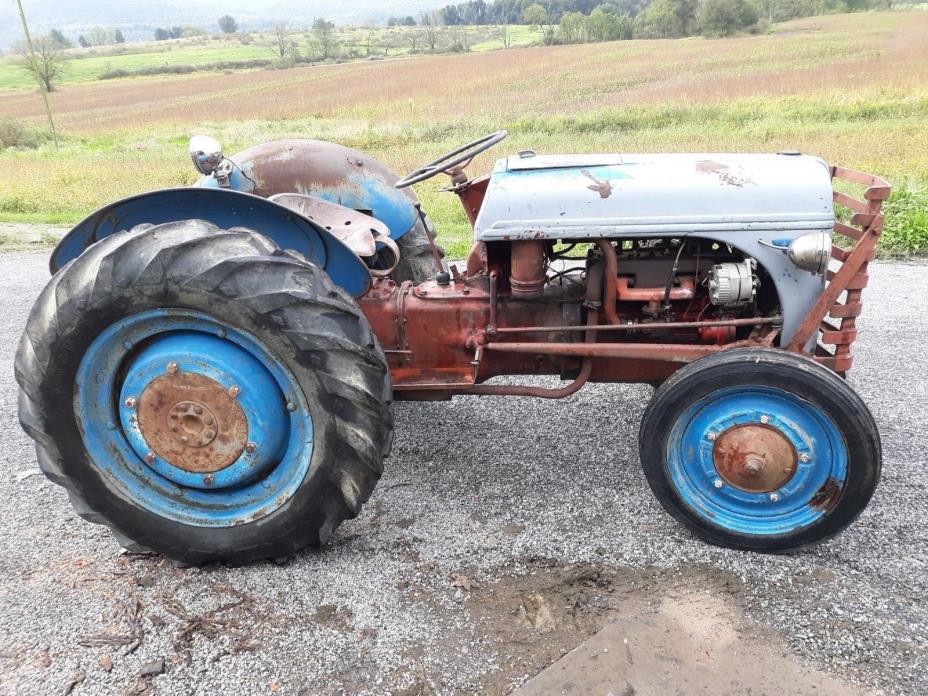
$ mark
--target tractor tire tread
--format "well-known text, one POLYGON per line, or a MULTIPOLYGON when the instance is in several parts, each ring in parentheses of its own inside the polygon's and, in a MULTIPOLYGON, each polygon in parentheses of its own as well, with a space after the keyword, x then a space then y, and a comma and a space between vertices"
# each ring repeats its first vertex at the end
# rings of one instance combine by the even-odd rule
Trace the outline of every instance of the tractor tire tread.
MULTIPOLYGON (((107 237, 60 270, 52 279, 33 307, 16 356, 15 375, 20 386, 19 415, 23 428, 35 442, 38 464, 49 479, 67 489, 77 514, 90 522, 109 525, 119 541, 131 551, 155 550, 187 565, 220 560, 235 563, 291 555, 305 546, 323 544, 342 521, 356 515, 372 493, 392 444, 393 410, 389 372, 382 349, 353 298, 331 282, 328 275, 294 252, 282 251, 260 233, 242 228, 223 230, 203 221, 189 220, 154 226, 145 225, 107 237), (222 552, 207 546, 171 544, 158 535, 119 527, 110 516, 110 503, 97 486, 87 484, 74 460, 89 459, 84 451, 73 453, 56 412, 62 412, 63 391, 55 351, 64 348, 75 327, 100 308, 118 305, 130 314, 134 297, 149 303, 161 295, 165 307, 177 303, 180 286, 205 298, 224 298, 227 314, 230 306, 257 326, 291 354, 290 364, 312 373, 335 417, 327 418, 327 432, 338 453, 337 462, 328 457, 319 464, 327 469, 323 510, 315 525, 298 518, 263 542, 222 552)), ((65 405, 74 420, 71 403, 65 405)))

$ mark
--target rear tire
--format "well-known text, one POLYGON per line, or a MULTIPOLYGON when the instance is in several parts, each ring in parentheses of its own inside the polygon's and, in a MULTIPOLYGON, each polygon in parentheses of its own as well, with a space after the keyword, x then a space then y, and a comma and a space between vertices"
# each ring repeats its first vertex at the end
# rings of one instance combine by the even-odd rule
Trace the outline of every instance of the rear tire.
MULTIPOLYGON (((131 550, 153 549, 187 565, 222 560, 237 563, 288 556, 305 546, 323 544, 342 521, 356 515, 375 487, 391 444, 393 417, 389 374, 383 352, 353 299, 333 284, 326 274, 300 255, 282 251, 261 234, 245 229, 222 230, 202 221, 190 220, 123 232, 104 239, 59 271, 41 294, 31 313, 16 358, 15 369, 20 388, 19 413, 23 428, 35 441, 39 466, 52 481, 66 488, 77 513, 90 522, 107 524, 131 550), (137 454, 124 418, 126 405, 117 385, 133 380, 135 365, 160 345, 213 345, 251 364, 255 380, 241 380, 240 405, 247 417, 249 440, 261 436, 278 443, 263 453, 261 439, 242 481, 217 490, 221 476, 233 467, 215 471, 215 488, 178 483, 191 475, 189 469, 162 475, 172 465, 155 458, 161 470, 137 454), (93 399, 111 370, 117 389, 93 399), (264 394, 257 408, 245 402, 249 393, 264 394), (274 418, 266 424, 255 413, 265 408, 274 418), (256 381, 271 385, 260 393, 256 381)), ((176 351, 183 372, 217 357, 176 351)))
POLYGON ((861 398, 837 375, 808 358, 772 349, 736 349, 698 360, 675 373, 657 390, 642 419, 639 442, 641 462, 650 487, 665 509, 692 532, 711 543, 737 549, 766 552, 791 551, 826 540, 844 530, 866 507, 878 482, 881 465, 881 446, 876 424, 861 398))

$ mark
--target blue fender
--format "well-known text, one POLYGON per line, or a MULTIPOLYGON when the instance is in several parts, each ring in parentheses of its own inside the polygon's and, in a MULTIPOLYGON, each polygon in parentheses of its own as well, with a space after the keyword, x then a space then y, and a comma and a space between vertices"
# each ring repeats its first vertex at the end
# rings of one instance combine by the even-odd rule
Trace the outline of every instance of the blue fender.
POLYGON ((159 224, 190 219, 204 220, 224 229, 243 226, 265 235, 282 248, 295 250, 326 272, 334 283, 356 298, 369 291, 371 282, 367 267, 351 250, 324 228, 299 214, 259 196, 226 189, 196 188, 178 188, 161 190, 126 198, 98 210, 71 230, 56 247, 51 256, 50 269, 53 274, 96 242, 116 233, 141 224, 159 224))
MULTIPOLYGON (((266 197, 284 193, 301 193, 363 212, 383 222, 389 229, 391 238, 397 240, 420 222, 415 193, 410 189, 397 190, 393 185, 399 178, 383 164, 363 152, 334 143, 307 139, 290 139, 264 143, 230 156, 233 167, 229 180, 232 189, 266 197)), ((196 183, 197 187, 218 188, 219 184, 214 177, 206 176, 196 183)))

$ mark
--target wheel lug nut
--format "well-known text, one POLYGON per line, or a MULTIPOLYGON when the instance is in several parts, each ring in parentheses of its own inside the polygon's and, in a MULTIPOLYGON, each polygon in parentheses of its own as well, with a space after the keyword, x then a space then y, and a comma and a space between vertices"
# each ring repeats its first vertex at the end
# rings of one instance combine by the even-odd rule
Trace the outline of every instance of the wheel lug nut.
POLYGON ((183 436, 179 439, 185 444, 188 442, 188 438, 187 436, 183 436))
POLYGON ((771 502, 775 503, 779 501, 780 500, 780 496, 778 493, 774 492, 769 495, 769 498, 771 502))
POLYGON ((202 407, 198 406, 193 406, 193 411, 195 415, 201 415, 203 411, 202 407))
POLYGON ((213 417, 207 416, 204 420, 204 421, 207 426, 212 426, 214 423, 213 417))
POLYGON ((770 419, 769 420, 769 416, 764 415, 760 417, 760 422, 763 424, 768 424, 770 419))
POLYGON ((252 442, 248 442, 246 445, 245 449, 248 453, 252 453, 256 451, 257 447, 256 443, 252 442))
POLYGON ((144 459, 146 463, 150 464, 154 462, 156 457, 153 453, 150 452, 145 455, 144 459))
POLYGON ((167 370, 168 374, 175 374, 178 370, 178 364, 174 361, 172 361, 167 364, 167 370))
POLYGON ((133 409, 137 406, 137 401, 134 397, 130 396, 125 401, 125 406, 128 408, 133 409))
POLYGON ((714 483, 714 487, 717 489, 721 489, 724 485, 722 480, 720 479, 715 479, 714 483))
POLYGON ((240 393, 241 389, 237 386, 232 386, 228 388, 227 392, 232 398, 236 398, 240 393))

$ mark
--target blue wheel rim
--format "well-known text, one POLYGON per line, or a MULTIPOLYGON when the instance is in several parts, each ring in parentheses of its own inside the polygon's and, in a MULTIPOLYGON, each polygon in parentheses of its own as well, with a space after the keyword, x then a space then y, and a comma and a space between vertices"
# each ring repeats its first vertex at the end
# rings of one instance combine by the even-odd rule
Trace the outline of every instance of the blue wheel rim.
POLYGON ((678 418, 671 429, 666 451, 667 468, 673 488, 688 508, 706 523, 732 533, 753 536, 772 536, 792 533, 821 519, 834 504, 833 493, 842 491, 847 477, 848 457, 845 442, 834 422, 816 405, 784 390, 763 386, 719 389, 688 407, 678 418), (742 489, 725 478, 716 463, 716 443, 734 428, 753 426, 771 429, 788 442, 795 454, 794 472, 773 489, 760 492, 742 489))
POLYGON ((112 325, 97 337, 83 356, 77 372, 74 406, 86 449, 106 483, 135 506, 176 522, 203 527, 230 527, 255 521, 274 513, 292 498, 309 472, 314 448, 313 422, 304 394, 289 369, 255 336, 204 313, 183 309, 157 309, 135 314, 112 325), (248 446, 232 464, 207 476, 183 470, 152 454, 133 412, 136 397, 172 363, 171 369, 203 376, 235 389, 236 398, 248 424, 248 446))

